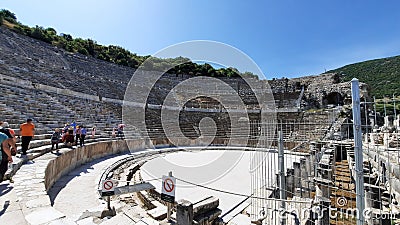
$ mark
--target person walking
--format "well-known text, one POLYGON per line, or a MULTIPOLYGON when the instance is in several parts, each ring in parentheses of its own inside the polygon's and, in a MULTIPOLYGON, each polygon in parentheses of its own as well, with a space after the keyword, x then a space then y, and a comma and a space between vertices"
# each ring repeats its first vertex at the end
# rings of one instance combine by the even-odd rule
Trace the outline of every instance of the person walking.
POLYGON ((78 141, 80 141, 81 133, 81 126, 77 126, 75 132, 76 139, 75 140, 75 145, 77 146, 78 145, 78 141))
POLYGON ((26 155, 29 147, 30 142, 34 136, 34 132, 35 126, 32 121, 32 119, 27 119, 26 123, 21 124, 20 127, 20 134, 22 138, 21 139, 22 155, 26 155))
POLYGON ((52 145, 51 150, 53 150, 55 144, 56 148, 54 149, 58 149, 58 144, 60 140, 61 136, 61 133, 59 128, 56 128, 52 135, 51 139, 51 143, 52 145))
POLYGON ((80 141, 80 145, 81 147, 84 146, 84 143, 87 132, 87 128, 86 130, 85 126, 82 126, 81 128, 80 141))

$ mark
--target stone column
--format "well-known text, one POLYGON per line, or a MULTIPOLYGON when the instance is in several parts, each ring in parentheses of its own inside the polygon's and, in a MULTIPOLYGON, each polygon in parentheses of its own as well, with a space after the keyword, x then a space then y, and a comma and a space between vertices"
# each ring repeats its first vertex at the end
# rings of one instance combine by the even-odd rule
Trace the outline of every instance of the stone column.
POLYGON ((191 202, 182 199, 178 201, 177 208, 176 218, 177 222, 178 225, 192 225, 193 223, 193 205, 191 202))
POLYGON ((292 169, 287 169, 286 181, 287 191, 287 197, 293 197, 294 189, 295 191, 294 178, 294 170, 292 169))
POLYGON ((388 131, 383 131, 383 139, 384 147, 387 148, 389 147, 390 135, 388 131))
POLYGON ((316 224, 319 225, 325 225, 330 224, 330 199, 328 198, 320 198, 317 203, 319 207, 318 218, 316 224))
POLYGON ((308 186, 308 178, 307 163, 306 158, 302 158, 300 161, 300 165, 301 181, 301 197, 303 197, 303 187, 307 188, 308 186))
POLYGON ((384 119, 384 126, 387 127, 392 127, 393 125, 392 121, 389 120, 389 116, 385 116, 384 119))
MULTIPOLYGON (((372 210, 374 206, 374 200, 372 191, 368 190, 368 188, 366 188, 365 193, 365 208, 369 210, 372 210)), ((372 218, 366 218, 366 221, 368 225, 373 225, 374 223, 372 218)))
POLYGON ((317 200, 322 198, 326 198, 329 199, 331 194, 331 189, 333 184, 331 180, 324 179, 320 178, 316 177, 318 178, 314 178, 314 180, 316 184, 316 194, 315 199, 317 200))
POLYGON ((396 130, 399 130, 400 124, 400 115, 397 115, 394 122, 394 127, 395 125, 396 130))
POLYGON ((306 162, 305 168, 307 173, 307 177, 310 177, 312 175, 311 172, 311 157, 310 155, 306 155, 305 158, 305 164, 306 162))
POLYGON ((295 193, 297 190, 295 189, 300 188, 301 188, 301 171, 300 164, 299 162, 295 162, 293 163, 294 171, 294 181, 295 193))
POLYGON ((316 150, 315 145, 311 144, 310 145, 309 147, 310 151, 310 172, 311 172, 310 176, 316 176, 317 161, 316 156, 316 150))

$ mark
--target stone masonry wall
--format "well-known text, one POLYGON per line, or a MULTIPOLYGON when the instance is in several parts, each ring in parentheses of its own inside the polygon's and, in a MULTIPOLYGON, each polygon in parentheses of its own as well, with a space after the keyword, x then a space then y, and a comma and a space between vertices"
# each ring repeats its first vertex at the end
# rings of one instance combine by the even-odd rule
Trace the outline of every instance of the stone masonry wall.
MULTIPOLYGON (((128 144, 124 141, 106 141, 87 145, 83 148, 79 148, 66 152, 60 156, 50 161, 47 166, 45 172, 45 188, 47 192, 58 179, 72 170, 89 161, 109 155, 119 153, 124 151, 128 151, 128 144)), ((128 140, 130 149, 131 151, 134 150, 144 149, 144 142, 141 138, 136 140, 128 140)))

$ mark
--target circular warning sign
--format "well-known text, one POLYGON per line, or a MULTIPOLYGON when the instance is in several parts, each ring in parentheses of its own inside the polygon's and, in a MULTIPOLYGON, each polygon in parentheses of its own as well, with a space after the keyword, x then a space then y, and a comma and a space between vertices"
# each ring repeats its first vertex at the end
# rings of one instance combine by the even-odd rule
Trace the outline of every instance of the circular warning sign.
POLYGON ((108 180, 104 182, 103 186, 104 190, 109 191, 113 189, 114 185, 114 183, 110 180, 108 180))
POLYGON ((163 176, 162 181, 162 192, 160 193, 170 196, 175 196, 176 182, 176 178, 171 176, 163 176))
POLYGON ((101 189, 102 187, 101 192, 101 196, 111 196, 115 194, 114 189, 115 189, 117 185, 116 181, 112 180, 103 180, 102 182, 101 189))
POLYGON ((171 192, 173 191, 175 186, 173 180, 169 178, 167 178, 166 180, 165 178, 164 184, 164 188, 166 192, 171 192))
POLYGON ((175 194, 176 178, 171 176, 163 176, 162 179, 162 184, 161 199, 167 202, 174 203, 175 201, 175 194))
POLYGON ((115 182, 116 181, 110 180, 104 180, 102 181, 101 190, 103 192, 114 192, 115 186, 117 186, 115 182))

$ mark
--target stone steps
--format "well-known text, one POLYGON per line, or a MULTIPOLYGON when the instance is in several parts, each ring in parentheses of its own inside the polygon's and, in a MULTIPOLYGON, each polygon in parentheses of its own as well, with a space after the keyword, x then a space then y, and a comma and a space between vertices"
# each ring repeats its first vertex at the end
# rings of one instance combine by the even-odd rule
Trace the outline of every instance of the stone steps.
POLYGON ((1 120, 8 121, 13 129, 17 130, 20 124, 26 120, 26 118, 33 118, 36 126, 36 134, 43 134, 52 132, 55 128, 64 126, 62 125, 67 122, 74 120, 81 124, 97 125, 99 131, 104 128, 106 128, 105 123, 121 123, 120 117, 114 114, 115 109, 108 106, 108 103, 103 103, 85 100, 83 99, 49 93, 34 89, 26 88, 20 88, 9 85, 10 84, 5 85, 0 82, 0 86, 4 88, 4 92, 8 94, 7 97, 0 98, 0 99, 5 101, 0 106, 5 112, 1 120), (92 109, 98 109, 99 113, 95 115, 94 114, 92 109), (90 105, 92 104, 96 105, 93 107, 90 105), (85 108, 81 108, 84 104, 85 108))
MULTIPOLYGON (((33 140, 30 142, 30 146, 28 147, 33 148, 34 148, 46 145, 50 145, 51 144, 50 137, 49 139, 33 140)), ((17 147, 21 147, 22 142, 18 142, 17 145, 17 147)), ((46 137, 48 135, 41 135, 46 137)))

